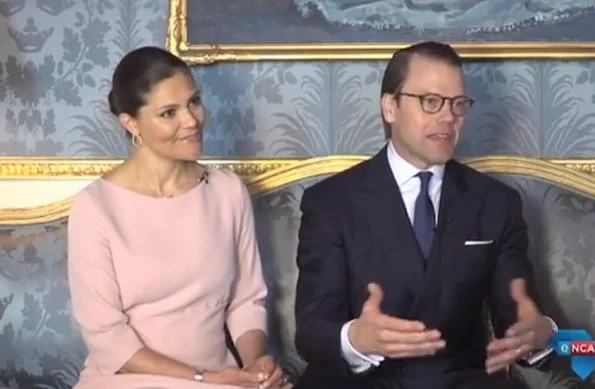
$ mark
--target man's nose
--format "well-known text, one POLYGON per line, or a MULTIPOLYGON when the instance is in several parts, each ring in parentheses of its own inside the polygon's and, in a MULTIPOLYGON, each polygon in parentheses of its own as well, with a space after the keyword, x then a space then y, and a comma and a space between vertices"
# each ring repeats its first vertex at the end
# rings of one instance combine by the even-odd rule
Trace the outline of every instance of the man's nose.
POLYGON ((455 116, 452 111, 453 111, 452 106, 452 101, 447 100, 440 111, 439 112, 440 117, 439 117, 441 121, 445 121, 449 122, 454 121, 455 117, 455 116))

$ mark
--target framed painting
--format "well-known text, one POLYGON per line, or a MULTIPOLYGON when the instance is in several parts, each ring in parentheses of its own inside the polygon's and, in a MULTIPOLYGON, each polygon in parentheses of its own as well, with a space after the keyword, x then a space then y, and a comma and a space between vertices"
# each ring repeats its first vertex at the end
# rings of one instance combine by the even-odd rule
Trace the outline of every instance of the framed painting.
POLYGON ((591 0, 319 0, 171 0, 166 47, 192 64, 209 64, 222 61, 299 60, 364 60, 387 59, 396 50, 417 41, 433 39, 450 42, 465 58, 518 59, 538 58, 560 59, 595 58, 595 4, 591 0))

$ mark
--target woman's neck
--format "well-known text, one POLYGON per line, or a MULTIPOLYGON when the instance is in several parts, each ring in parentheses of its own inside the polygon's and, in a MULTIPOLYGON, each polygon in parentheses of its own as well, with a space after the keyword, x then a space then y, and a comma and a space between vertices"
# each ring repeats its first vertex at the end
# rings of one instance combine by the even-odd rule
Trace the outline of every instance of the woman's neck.
POLYGON ((197 164, 192 161, 173 161, 164 159, 154 155, 143 155, 137 154, 129 160, 129 167, 137 185, 141 188, 150 192, 156 196, 161 197, 170 197, 186 191, 196 182, 197 176, 197 164))

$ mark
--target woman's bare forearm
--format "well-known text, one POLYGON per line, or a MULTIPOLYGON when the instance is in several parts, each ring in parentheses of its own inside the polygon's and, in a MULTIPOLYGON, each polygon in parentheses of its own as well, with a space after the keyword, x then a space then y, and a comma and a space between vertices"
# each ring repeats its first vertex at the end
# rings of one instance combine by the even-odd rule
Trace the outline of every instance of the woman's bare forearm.
POLYGON ((160 354, 148 348, 144 347, 134 354, 119 371, 120 374, 144 374, 161 375, 184 379, 192 379, 197 372, 193 367, 160 354))
POLYGON ((266 353, 267 336, 262 330, 250 330, 240 336, 235 343, 236 348, 244 366, 248 366, 255 362, 259 358, 265 355, 266 353))

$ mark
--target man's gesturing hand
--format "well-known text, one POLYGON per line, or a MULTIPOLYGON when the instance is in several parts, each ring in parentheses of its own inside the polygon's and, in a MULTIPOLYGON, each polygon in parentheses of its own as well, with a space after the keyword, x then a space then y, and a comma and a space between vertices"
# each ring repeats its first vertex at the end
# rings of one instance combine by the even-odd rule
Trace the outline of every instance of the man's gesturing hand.
POLYGON ((438 330, 427 330, 422 322, 406 320, 389 316, 382 313, 380 307, 383 296, 380 286, 376 284, 368 284, 369 297, 363 305, 361 314, 351 325, 348 332, 349 340, 355 349, 364 354, 376 353, 391 358, 402 358, 432 355, 446 345, 438 330))
POLYGON ((489 374, 501 370, 514 363, 520 358, 528 356, 532 351, 545 348, 554 331, 550 321, 546 317, 541 314, 533 300, 527 294, 525 281, 522 279, 516 279, 511 282, 510 290, 511 296, 517 306, 517 321, 512 327, 507 330, 504 338, 494 340, 488 345, 487 350, 488 357, 486 361, 486 369, 489 374))

